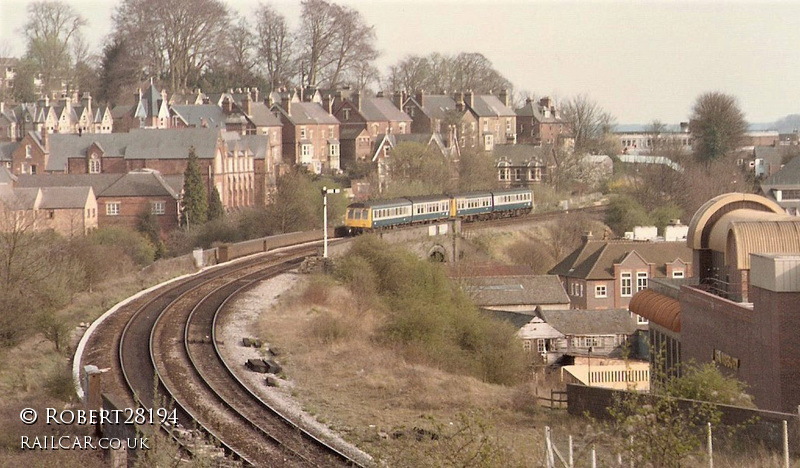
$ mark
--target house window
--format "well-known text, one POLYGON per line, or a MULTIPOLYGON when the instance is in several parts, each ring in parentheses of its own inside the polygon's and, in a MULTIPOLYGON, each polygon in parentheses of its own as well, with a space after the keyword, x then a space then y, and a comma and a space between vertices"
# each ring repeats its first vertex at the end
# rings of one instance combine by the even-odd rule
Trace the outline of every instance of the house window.
POLYGON ((350 110, 349 108, 345 108, 344 110, 343 108, 343 120, 348 121, 350 120, 350 110))
POLYGON ((333 139, 334 137, 335 139, 335 131, 334 126, 329 126, 329 138, 333 139))
POLYGON ((637 272, 636 278, 637 276, 636 292, 638 292, 643 290, 647 288, 648 282, 648 273, 646 272, 637 272))
POLYGON ((648 324, 649 322, 647 319, 641 316, 634 314, 635 315, 636 315, 637 324, 648 324))
POLYGON ((542 177, 542 171, 540 167, 534 167, 529 169, 529 175, 528 179, 531 181, 541 181, 542 177))
POLYGON ((26 145, 25 150, 25 155, 26 159, 31 159, 32 157, 31 147, 30 145, 26 145))
POLYGON ((493 135, 491 134, 486 134, 484 137, 485 141, 484 142, 486 151, 491 151, 493 148, 493 135))
POLYGON ((672 271, 672 278, 684 278, 685 273, 682 270, 672 271))
POLYGON ((330 146, 329 153, 331 157, 335 157, 339 156, 339 145, 337 144, 332 144, 328 146, 330 146))
POLYGON ((544 339, 537 339, 537 351, 541 354, 545 354, 546 352, 546 340, 544 339))
POLYGON ((628 297, 632 296, 632 273, 621 273, 620 288, 620 295, 623 297, 628 297))
POLYGON ((101 163, 99 159, 92 158, 89 162, 88 173, 93 174, 100 173, 101 171, 101 163))
POLYGON ((301 163, 310 163, 311 161, 313 150, 313 146, 309 144, 305 144, 301 145, 301 163))
POLYGON ((607 286, 603 285, 597 285, 595 288, 595 298, 606 298, 607 296, 607 286))
POLYGON ((483 130, 484 132, 488 132, 488 124, 489 124, 488 120, 483 120, 483 130))
POLYGON ((783 200, 800 200, 800 190, 796 189, 790 189, 788 190, 783 190, 782 197, 783 200))
POLYGON ((510 169, 506 166, 508 165, 503 165, 499 167, 498 174, 498 180, 503 181, 505 181, 509 180, 510 176, 510 169))
POLYGON ((165 209, 166 203, 162 201, 155 201, 157 202, 152 202, 151 207, 151 213, 154 215, 164 215, 165 213, 165 209))
POLYGON ((512 119, 508 118, 506 120, 506 133, 510 133, 512 131, 511 128, 511 120, 512 119))
POLYGON ((520 168, 514 168, 513 171, 513 177, 515 181, 520 181, 522 178, 522 174, 523 170, 520 168))
POLYGON ((110 202, 106 203, 106 215, 111 216, 118 216, 120 213, 120 203, 118 202, 110 202))
POLYGON ((307 135, 306 131, 306 127, 300 127, 300 138, 302 139, 306 139, 307 135))

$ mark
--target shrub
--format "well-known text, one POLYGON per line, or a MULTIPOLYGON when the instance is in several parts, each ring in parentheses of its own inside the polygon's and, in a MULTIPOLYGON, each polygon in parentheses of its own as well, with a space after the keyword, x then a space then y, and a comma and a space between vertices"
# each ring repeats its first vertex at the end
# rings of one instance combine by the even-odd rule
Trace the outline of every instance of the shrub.
POLYGON ((148 265, 154 261, 156 249, 150 241, 139 233, 123 227, 112 226, 96 230, 90 237, 90 241, 96 245, 112 246, 120 248, 123 252, 139 266, 144 266, 148 265))

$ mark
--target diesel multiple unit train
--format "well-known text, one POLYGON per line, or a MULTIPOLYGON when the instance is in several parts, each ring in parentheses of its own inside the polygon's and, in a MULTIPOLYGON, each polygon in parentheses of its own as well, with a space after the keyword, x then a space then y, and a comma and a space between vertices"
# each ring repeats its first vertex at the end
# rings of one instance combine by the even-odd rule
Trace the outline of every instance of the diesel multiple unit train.
POLYGON ((350 204, 346 211, 345 225, 349 234, 356 234, 420 223, 428 223, 448 219, 458 218, 468 221, 515 216, 530 213, 534 203, 532 190, 525 188, 513 188, 482 192, 475 192, 459 194, 400 198, 385 200, 375 200, 350 204))

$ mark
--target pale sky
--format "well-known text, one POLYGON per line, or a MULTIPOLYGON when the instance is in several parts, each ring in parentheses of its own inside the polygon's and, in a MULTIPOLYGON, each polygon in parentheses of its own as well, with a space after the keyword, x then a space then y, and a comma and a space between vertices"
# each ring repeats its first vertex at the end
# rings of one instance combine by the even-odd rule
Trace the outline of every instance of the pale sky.
MULTIPOLYGON (((795 86, 800 80, 800 55, 795 48, 800 42, 800 0, 789 2, 680 2, 532 1, 372 0, 337 0, 360 11, 368 23, 375 26, 381 56, 377 64, 381 72, 408 54, 480 52, 492 62, 495 68, 512 82, 516 89, 559 98, 585 93, 616 117, 618 123, 647 123, 655 119, 674 124, 687 119, 696 96, 707 91, 721 91, 736 96, 749 122, 769 122, 800 111, 800 96, 795 86)), ((27 0, 0 0, 0 55, 21 55, 25 47, 19 29, 25 23, 27 0)), ((94 49, 100 50, 104 36, 111 31, 110 16, 116 2, 95 0, 65 0, 90 22, 83 32, 94 49)), ((299 22, 300 0, 268 1, 294 25, 299 22)), ((247 16, 259 3, 251 0, 226 0, 228 7, 247 16)))

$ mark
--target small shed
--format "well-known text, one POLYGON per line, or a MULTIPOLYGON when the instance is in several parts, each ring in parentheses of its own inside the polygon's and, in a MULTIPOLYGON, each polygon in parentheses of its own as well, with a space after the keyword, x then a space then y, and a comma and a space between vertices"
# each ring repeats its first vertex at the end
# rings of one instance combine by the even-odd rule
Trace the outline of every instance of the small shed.
POLYGON ((555 363, 561 354, 556 353, 557 345, 559 341, 564 339, 564 335, 538 317, 533 317, 529 322, 520 328, 517 334, 522 341, 524 350, 531 352, 536 352, 542 356, 546 364, 551 364, 555 363))

